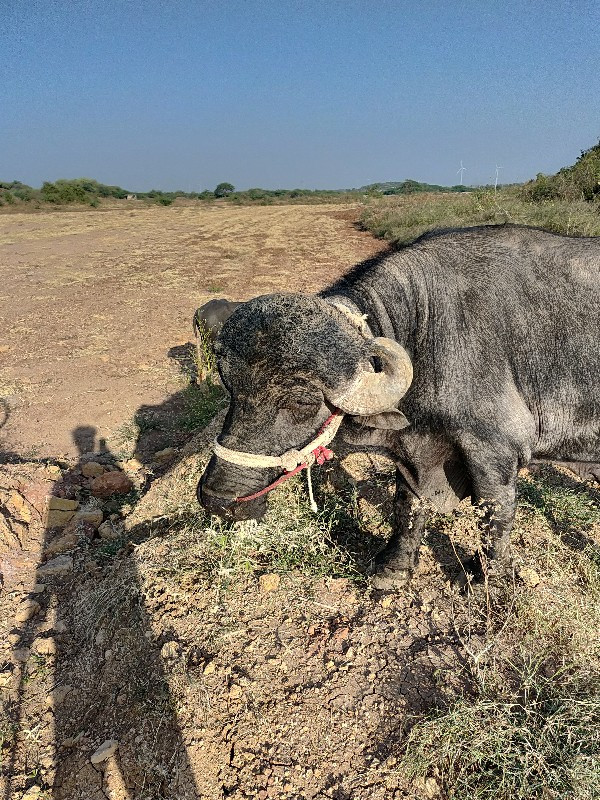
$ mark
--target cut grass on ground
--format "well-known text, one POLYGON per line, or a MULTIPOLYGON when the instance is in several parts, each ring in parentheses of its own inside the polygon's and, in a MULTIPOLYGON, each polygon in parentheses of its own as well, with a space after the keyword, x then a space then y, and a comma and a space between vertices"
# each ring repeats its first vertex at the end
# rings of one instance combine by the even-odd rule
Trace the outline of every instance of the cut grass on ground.
POLYGON ((520 481, 520 502, 515 535, 527 549, 517 548, 517 559, 535 571, 539 586, 518 586, 511 600, 487 611, 475 605, 469 613, 474 616, 464 635, 465 666, 471 677, 472 692, 429 714, 411 720, 412 725, 399 754, 399 769, 408 779, 433 780, 446 798, 485 800, 521 800, 555 798, 577 800, 591 800, 600 796, 600 643, 596 634, 600 627, 600 575, 599 560, 600 508, 595 491, 550 468, 539 475, 520 481), (484 627, 485 636, 471 635, 484 627))

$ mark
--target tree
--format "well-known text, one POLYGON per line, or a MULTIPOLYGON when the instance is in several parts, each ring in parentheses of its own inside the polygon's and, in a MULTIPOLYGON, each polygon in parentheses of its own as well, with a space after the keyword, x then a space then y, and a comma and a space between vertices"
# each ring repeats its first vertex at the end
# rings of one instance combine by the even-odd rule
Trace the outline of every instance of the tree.
POLYGON ((218 184, 213 194, 217 198, 225 197, 235 191, 235 187, 230 183, 225 182, 218 184))

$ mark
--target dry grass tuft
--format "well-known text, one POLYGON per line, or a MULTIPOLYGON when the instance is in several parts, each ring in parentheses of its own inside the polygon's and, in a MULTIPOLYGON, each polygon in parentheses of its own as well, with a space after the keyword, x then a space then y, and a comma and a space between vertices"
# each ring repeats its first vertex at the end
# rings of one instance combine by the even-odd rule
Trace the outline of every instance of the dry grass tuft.
POLYGON ((460 635, 472 691, 424 717, 413 718, 402 749, 399 771, 410 780, 434 780, 441 788, 443 797, 510 800, 536 798, 590 800, 600 795, 600 643, 596 634, 600 627, 600 508, 595 490, 549 468, 537 476, 528 476, 520 483, 520 504, 516 529, 518 573, 535 574, 540 583, 530 587, 519 582, 499 604, 488 597, 481 602, 459 601, 460 635))
POLYGON ((441 228, 451 228, 487 224, 517 223, 541 227, 554 232, 570 235, 591 236, 600 235, 600 218, 597 205, 582 201, 568 201, 556 199, 538 203, 527 202, 521 198, 516 190, 491 191, 487 190, 475 190, 469 193, 445 195, 441 194, 425 194, 373 200, 365 207, 361 219, 363 226, 375 235, 397 244, 406 244, 428 231, 441 228))

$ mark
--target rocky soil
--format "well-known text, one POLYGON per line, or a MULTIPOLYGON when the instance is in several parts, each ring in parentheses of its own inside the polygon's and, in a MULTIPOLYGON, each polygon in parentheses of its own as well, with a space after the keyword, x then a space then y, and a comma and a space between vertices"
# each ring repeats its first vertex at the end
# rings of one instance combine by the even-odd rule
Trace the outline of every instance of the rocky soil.
MULTIPOLYGON (((427 549, 419 578, 408 593, 374 596, 363 585, 344 578, 263 571, 211 576, 194 560, 197 532, 176 523, 188 513, 191 490, 206 458, 206 444, 219 420, 176 455, 176 460, 138 501, 146 477, 137 463, 116 463, 111 454, 88 453, 68 469, 33 463, 6 466, 0 487, 1 521, 1 688, 4 705, 4 797, 87 798, 348 798, 367 799, 424 796, 404 784, 395 770, 399 736, 410 715, 430 707, 461 687, 460 652, 450 586, 439 564, 427 549)), ((435 781, 429 782, 426 796, 435 796, 435 781)))

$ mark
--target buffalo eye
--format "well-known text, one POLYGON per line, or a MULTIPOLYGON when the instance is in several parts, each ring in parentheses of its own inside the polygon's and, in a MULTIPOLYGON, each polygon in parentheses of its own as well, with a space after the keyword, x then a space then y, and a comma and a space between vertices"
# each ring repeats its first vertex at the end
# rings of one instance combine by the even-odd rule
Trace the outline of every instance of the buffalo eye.
POLYGON ((296 398, 292 397, 284 400, 281 405, 281 408, 289 413, 295 422, 300 422, 308 419, 316 414, 319 410, 320 404, 317 400, 310 398, 296 398))

